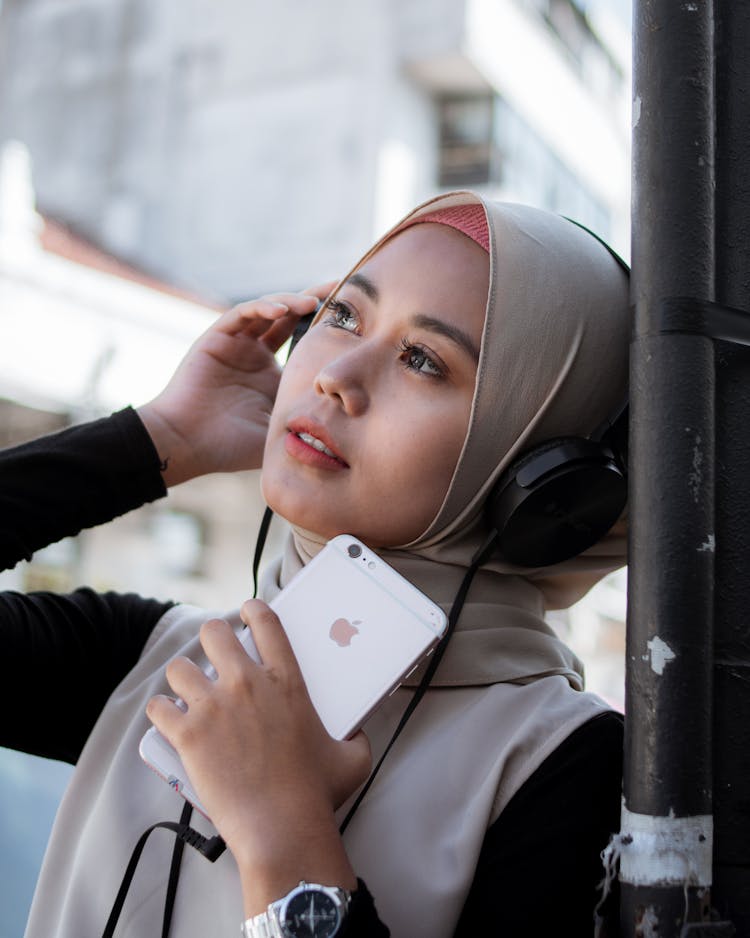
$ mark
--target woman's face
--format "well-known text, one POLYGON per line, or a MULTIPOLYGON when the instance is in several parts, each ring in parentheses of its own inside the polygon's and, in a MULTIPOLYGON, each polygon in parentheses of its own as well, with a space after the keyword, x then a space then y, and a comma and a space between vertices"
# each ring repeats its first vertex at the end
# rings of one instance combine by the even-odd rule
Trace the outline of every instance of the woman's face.
POLYGON ((488 290, 489 260, 486 252, 467 237, 441 224, 418 224, 393 237, 344 284, 319 321, 307 333, 284 368, 267 436, 262 475, 263 494, 273 510, 296 525, 327 538, 343 533, 355 535, 373 547, 399 546, 417 538, 434 518, 448 488, 466 434, 473 395, 488 290))

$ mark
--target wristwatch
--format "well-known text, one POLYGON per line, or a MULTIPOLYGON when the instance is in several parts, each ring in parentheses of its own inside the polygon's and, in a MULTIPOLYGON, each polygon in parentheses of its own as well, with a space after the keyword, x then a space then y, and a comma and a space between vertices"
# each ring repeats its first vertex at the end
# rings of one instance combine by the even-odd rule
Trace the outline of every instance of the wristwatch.
POLYGON ((309 883, 302 881, 284 897, 270 904, 266 911, 245 921, 242 927, 242 938, 332 938, 339 933, 350 903, 350 893, 338 887, 309 883))

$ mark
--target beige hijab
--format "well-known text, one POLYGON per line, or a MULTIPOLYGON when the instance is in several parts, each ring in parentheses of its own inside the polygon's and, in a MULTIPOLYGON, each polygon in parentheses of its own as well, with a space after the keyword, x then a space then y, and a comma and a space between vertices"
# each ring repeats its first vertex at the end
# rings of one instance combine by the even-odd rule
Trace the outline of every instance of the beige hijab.
MULTIPOLYGON (((401 228, 432 212, 456 205, 481 204, 486 213, 490 237, 490 281, 476 385, 466 440, 442 505, 427 529, 413 542, 378 553, 448 612, 467 566, 490 531, 481 511, 492 485, 511 462, 534 444, 564 435, 588 435, 616 412, 626 395, 630 320, 627 277, 608 251, 593 236, 562 217, 522 205, 487 201, 463 190, 424 202, 384 235, 351 270, 348 277, 401 228)), ((570 606, 606 573, 625 564, 625 524, 622 520, 601 542, 578 557, 551 567, 529 570, 492 558, 478 571, 462 611, 455 634, 433 680, 433 686, 467 686, 509 682, 523 684, 551 674, 564 675, 575 689, 583 688, 583 671, 580 662, 543 621, 545 610, 570 606)), ((283 556, 267 570, 261 585, 261 596, 268 601, 325 543, 312 533, 292 527, 283 556)), ((421 673, 416 671, 410 682, 418 683, 421 673)))

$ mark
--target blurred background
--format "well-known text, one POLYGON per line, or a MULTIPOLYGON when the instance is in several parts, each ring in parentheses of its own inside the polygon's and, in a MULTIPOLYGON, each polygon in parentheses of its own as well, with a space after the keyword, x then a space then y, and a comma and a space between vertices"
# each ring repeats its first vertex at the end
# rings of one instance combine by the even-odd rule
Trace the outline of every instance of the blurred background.
MULTIPOLYGON (((629 257, 630 0, 274 0, 0 0, 0 445, 8 445, 151 398, 164 384, 190 343, 228 304, 269 291, 297 289, 340 275, 376 237, 418 202, 446 189, 470 187, 497 198, 525 202, 577 218, 629 257)), ((234 607, 249 594, 255 533, 262 506, 255 473, 202 478, 174 489, 168 499, 37 553, 32 561, 0 574, 0 588, 69 590, 84 582, 98 589, 128 589, 220 609, 234 607)), ((0 822, 5 848, 0 859, 0 938, 21 935, 49 827, 71 768, 65 766, 0 749, 0 822)), ((626 573, 621 570, 552 622, 586 662, 589 688, 622 707, 626 573)))

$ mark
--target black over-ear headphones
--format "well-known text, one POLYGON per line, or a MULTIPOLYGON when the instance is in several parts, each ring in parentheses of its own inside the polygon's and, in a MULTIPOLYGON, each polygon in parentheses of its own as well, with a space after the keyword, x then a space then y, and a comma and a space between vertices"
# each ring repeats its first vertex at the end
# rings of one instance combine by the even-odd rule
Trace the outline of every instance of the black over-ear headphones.
MULTIPOLYGON (((509 466, 494 486, 485 507, 490 523, 497 531, 496 546, 505 561, 525 567, 543 567, 564 561, 591 547, 607 533, 621 514, 627 501, 627 466, 628 406, 626 400, 616 413, 588 438, 566 437, 545 441, 523 454, 509 466)), ((629 277, 630 269, 623 259, 594 232, 572 219, 567 219, 598 240, 629 277)), ((293 334, 290 353, 303 335, 322 304, 318 304, 315 312, 301 319, 293 334)))
MULTIPOLYGON (((489 520, 497 532, 497 548, 506 561, 526 567, 541 567, 565 561, 591 547, 607 533, 624 510, 627 499, 628 404, 625 400, 614 415, 593 433, 590 438, 568 437, 549 440, 536 446, 522 455, 509 466, 495 485, 486 503, 489 520)), ((568 219, 598 240, 629 277, 630 269, 623 259, 596 234, 572 219, 568 219)))
POLYGON ((535 447, 511 464, 496 484, 486 503, 486 509, 491 523, 497 531, 497 548, 507 562, 529 567, 543 567, 571 558, 590 547, 606 534, 623 511, 627 498, 627 404, 604 433, 587 438, 568 437, 550 440, 535 447))

